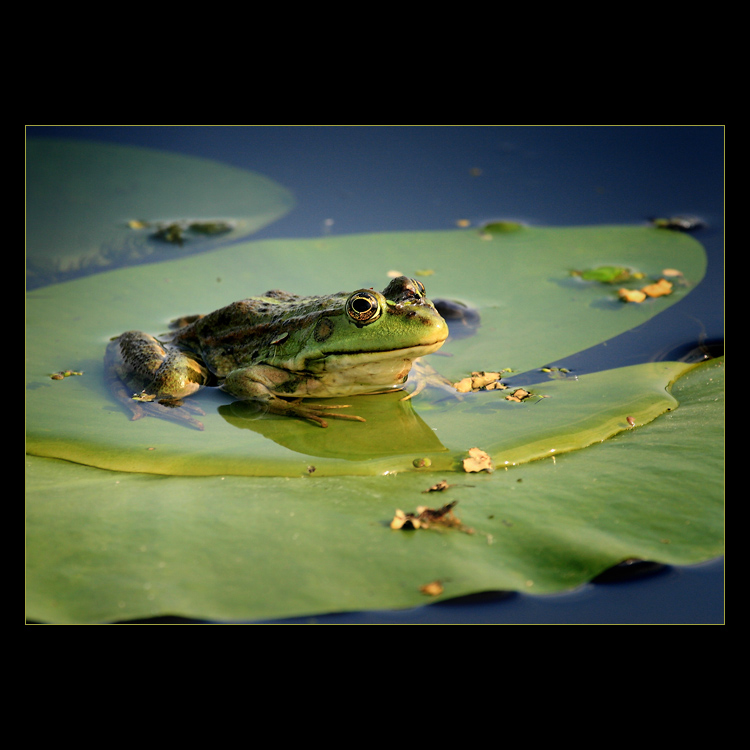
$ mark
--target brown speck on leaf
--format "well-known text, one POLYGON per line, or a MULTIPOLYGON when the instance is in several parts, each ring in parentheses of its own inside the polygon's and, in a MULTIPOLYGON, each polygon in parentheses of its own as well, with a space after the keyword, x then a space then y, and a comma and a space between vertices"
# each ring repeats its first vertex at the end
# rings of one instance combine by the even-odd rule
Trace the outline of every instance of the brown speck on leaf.
POLYGON ((423 585, 419 587, 420 592, 426 595, 431 596, 436 596, 444 592, 444 587, 440 581, 436 580, 423 585))
POLYGON ((464 526, 458 518, 451 512, 458 501, 454 501, 437 509, 430 508, 426 506, 418 506, 415 513, 405 513, 402 509, 397 509, 393 519, 390 524, 391 529, 397 530, 428 529, 433 526, 451 527, 456 528, 466 533, 473 534, 474 530, 464 526))
POLYGON ((528 398, 531 394, 523 388, 518 388, 511 394, 505 397, 505 399, 511 401, 520 402, 528 398))
POLYGON ((450 487, 446 480, 442 480, 426 490, 422 491, 422 494, 427 494, 425 493, 440 491, 444 491, 450 487))
POLYGON ((74 371, 69 369, 67 370, 60 371, 50 374, 50 379, 60 380, 72 376, 82 376, 84 371, 74 371))

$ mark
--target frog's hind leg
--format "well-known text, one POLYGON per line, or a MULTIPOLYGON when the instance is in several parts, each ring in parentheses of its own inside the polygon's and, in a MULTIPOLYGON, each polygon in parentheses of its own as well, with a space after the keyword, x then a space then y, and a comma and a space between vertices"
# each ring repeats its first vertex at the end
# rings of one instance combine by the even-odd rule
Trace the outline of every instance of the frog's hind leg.
POLYGON ((150 335, 135 330, 123 334, 109 343, 105 359, 106 378, 113 395, 128 408, 134 421, 148 415, 186 424, 201 431, 204 425, 186 412, 205 414, 199 407, 183 403, 182 399, 197 391, 208 382, 210 376, 207 370, 200 362, 174 347, 166 347, 150 335))

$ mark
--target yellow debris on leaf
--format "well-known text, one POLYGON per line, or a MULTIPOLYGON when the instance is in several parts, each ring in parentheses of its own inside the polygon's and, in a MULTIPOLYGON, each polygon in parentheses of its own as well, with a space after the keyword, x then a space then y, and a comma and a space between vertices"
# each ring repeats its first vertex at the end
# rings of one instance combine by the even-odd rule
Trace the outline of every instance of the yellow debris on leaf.
POLYGON ((466 377, 453 384, 454 388, 461 393, 473 392, 480 390, 506 389, 508 387, 500 382, 503 372, 510 372, 510 370, 499 372, 473 371, 470 377, 466 377))
POLYGON ((618 289, 618 294, 620 299, 625 302, 631 302, 640 303, 646 299, 646 294, 638 290, 631 290, 624 288, 618 289))
MULTIPOLYGON (((657 282, 643 287, 639 290, 631 290, 624 288, 618 289, 618 294, 620 299, 625 302, 634 302, 639 303, 644 301, 647 297, 658 297, 671 294, 673 290, 673 284, 664 278, 660 278, 657 282)), ((665 269, 672 272, 674 269, 665 269)))
POLYGON ((444 588, 441 582, 436 580, 426 584, 419 587, 420 592, 426 595, 431 596, 436 596, 444 592, 444 588))
POLYGON ((490 457, 487 453, 476 447, 472 447, 468 452, 469 456, 463 459, 463 468, 466 473, 485 471, 490 473, 495 470, 490 457))
POLYGON ((642 288, 641 291, 651 297, 657 297, 671 294, 673 286, 672 283, 661 277, 658 282, 649 285, 642 288))
POLYGON ((464 393, 471 392, 472 388, 472 380, 470 377, 466 377, 455 383, 453 385, 457 392, 464 393))
POLYGON ((529 392, 522 388, 518 388, 511 394, 505 397, 506 400, 514 401, 519 403, 527 398, 531 395, 529 392))

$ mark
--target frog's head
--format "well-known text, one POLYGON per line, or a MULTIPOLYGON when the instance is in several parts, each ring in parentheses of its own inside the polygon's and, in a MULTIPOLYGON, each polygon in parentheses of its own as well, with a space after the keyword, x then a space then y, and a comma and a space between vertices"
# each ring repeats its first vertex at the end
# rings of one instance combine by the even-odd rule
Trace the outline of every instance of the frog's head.
POLYGON ((297 356, 304 361, 304 365, 298 360, 293 368, 286 364, 286 369, 306 370, 311 372, 340 371, 363 365, 383 365, 403 372, 404 378, 415 358, 437 351, 448 337, 448 325, 425 295, 425 286, 419 281, 402 276, 392 280, 382 293, 371 289, 360 289, 350 294, 334 295, 318 313, 312 326, 305 335, 305 344, 297 356))
POLYGON ((440 348, 448 336, 448 326, 426 295, 425 287, 420 281, 401 276, 393 279, 381 293, 371 289, 360 289, 349 295, 344 306, 344 318, 348 331, 347 336, 353 344, 352 349, 358 351, 381 352, 413 350, 412 358, 433 352, 440 348))

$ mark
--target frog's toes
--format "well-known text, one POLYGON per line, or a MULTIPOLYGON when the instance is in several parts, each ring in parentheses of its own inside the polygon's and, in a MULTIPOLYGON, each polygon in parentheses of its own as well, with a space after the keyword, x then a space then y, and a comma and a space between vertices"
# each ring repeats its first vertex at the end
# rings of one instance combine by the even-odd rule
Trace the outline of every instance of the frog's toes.
POLYGON ((203 423, 191 416, 190 414, 205 415, 204 411, 196 405, 188 403, 184 404, 174 399, 162 399, 158 401, 148 401, 132 402, 131 410, 133 413, 132 422, 148 416, 163 419, 201 431, 205 430, 203 423))
POLYGON ((294 416, 312 421, 324 428, 328 426, 326 418, 333 418, 353 421, 366 422, 364 418, 354 415, 335 413, 331 410, 351 408, 351 405, 304 403, 299 399, 290 402, 278 399, 268 406, 273 413, 294 416))

